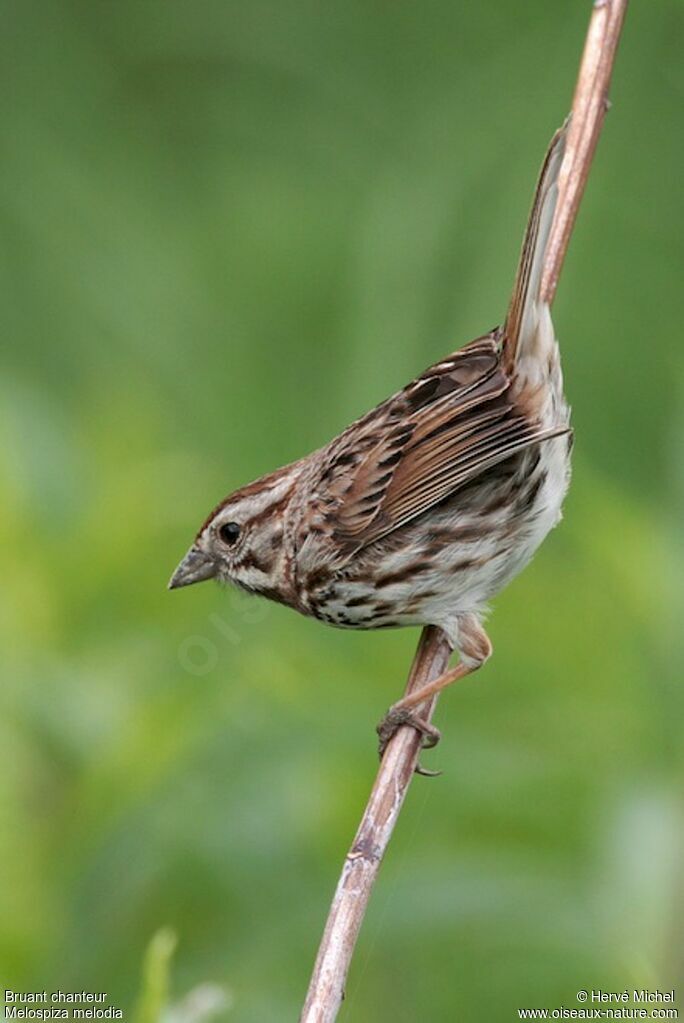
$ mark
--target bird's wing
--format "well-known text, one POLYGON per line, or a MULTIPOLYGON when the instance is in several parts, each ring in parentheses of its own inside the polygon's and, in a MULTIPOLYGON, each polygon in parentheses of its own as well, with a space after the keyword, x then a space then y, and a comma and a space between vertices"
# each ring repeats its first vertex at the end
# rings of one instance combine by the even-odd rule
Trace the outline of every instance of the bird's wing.
POLYGON ((502 366, 499 334, 495 333, 473 342, 425 372, 402 391, 350 427, 329 448, 318 478, 312 481, 312 497, 337 544, 348 555, 372 543, 426 511, 485 470, 531 444, 566 431, 544 429, 524 416, 508 398, 509 379, 502 366))

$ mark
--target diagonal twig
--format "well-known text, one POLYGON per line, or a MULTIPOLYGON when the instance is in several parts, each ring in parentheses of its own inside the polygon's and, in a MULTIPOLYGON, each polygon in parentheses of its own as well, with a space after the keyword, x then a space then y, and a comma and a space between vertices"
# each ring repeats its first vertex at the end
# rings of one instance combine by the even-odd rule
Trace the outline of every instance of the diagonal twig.
MULTIPOLYGON (((416 766, 422 738, 413 728, 403 727, 397 732, 385 751, 370 797, 354 840, 345 860, 325 928, 300 1023, 328 1023, 335 1019, 344 994, 346 976, 373 885, 416 766)), ((419 689, 446 670, 451 652, 450 644, 440 629, 429 627, 423 630, 409 676, 406 693, 419 689)), ((421 709, 421 717, 430 718, 435 699, 421 709)))
POLYGON ((546 258, 541 286, 541 298, 552 305, 558 281, 604 119, 605 113, 609 105, 608 92, 618 43, 628 0, 595 0, 575 90, 564 158, 559 175, 557 207, 547 247, 546 258))
MULTIPOLYGON (((396 734, 385 751, 371 794, 352 846, 345 860, 329 913, 306 999, 299 1023, 334 1023, 342 1002, 348 969, 373 886, 416 766, 421 740, 414 728, 402 727, 396 734)), ((540 296, 551 305, 608 103, 608 89, 627 0, 595 0, 574 96, 564 158, 559 177, 558 200, 546 253, 540 296)), ((445 635, 434 626, 423 630, 408 679, 407 694, 435 679, 446 670, 451 650, 445 635)), ((430 721, 436 698, 420 709, 420 716, 430 721)))

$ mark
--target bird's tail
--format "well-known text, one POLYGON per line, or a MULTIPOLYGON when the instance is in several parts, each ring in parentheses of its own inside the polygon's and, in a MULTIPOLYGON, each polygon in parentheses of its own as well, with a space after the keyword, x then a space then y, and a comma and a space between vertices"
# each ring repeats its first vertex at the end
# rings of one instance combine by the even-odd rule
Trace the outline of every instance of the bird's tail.
POLYGON ((540 332, 540 319, 551 322, 548 312, 541 300, 540 291, 547 247, 558 196, 558 177, 564 154, 567 129, 567 123, 556 132, 548 148, 541 170, 524 238, 513 291, 504 327, 504 355, 506 368, 511 372, 521 359, 539 354, 537 350, 540 332))

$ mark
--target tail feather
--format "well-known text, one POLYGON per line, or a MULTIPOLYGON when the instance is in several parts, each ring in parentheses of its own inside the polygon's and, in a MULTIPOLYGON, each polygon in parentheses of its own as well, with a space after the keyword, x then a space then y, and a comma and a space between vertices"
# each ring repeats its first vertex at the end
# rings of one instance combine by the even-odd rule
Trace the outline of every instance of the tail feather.
POLYGON ((506 368, 511 372, 519 357, 534 345, 540 312, 540 289, 547 247, 558 196, 558 178, 564 154, 568 121, 555 134, 548 149, 542 166, 524 239, 514 287, 504 327, 505 361, 506 368))

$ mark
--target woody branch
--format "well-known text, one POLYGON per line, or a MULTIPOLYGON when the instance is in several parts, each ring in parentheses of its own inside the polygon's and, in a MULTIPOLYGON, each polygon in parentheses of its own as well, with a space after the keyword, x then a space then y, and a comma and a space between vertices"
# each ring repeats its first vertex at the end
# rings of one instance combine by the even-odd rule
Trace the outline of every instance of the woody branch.
MULTIPOLYGON (((343 999, 347 974, 373 886, 416 767, 421 741, 420 735, 411 727, 401 727, 388 745, 354 840, 345 860, 330 909, 299 1023, 334 1023, 343 999)), ((564 157, 559 177, 559 194, 542 278, 541 295, 546 302, 552 303, 577 213, 608 104, 608 90, 627 0, 595 0, 574 95, 564 157)), ((408 679, 406 696, 434 680, 446 670, 451 651, 447 639, 439 628, 429 627, 423 630, 408 679)), ((436 701, 435 697, 419 709, 421 718, 430 721, 436 701)))

